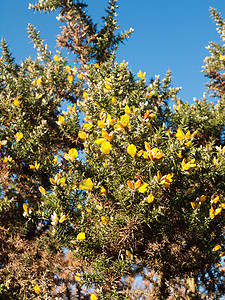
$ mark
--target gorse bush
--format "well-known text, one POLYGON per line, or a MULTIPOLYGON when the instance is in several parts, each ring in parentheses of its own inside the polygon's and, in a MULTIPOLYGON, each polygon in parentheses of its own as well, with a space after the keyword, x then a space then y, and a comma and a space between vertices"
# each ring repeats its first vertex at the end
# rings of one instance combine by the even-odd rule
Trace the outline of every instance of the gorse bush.
MULTIPOLYGON (((178 98, 179 88, 172 87, 170 71, 161 81, 157 76, 147 83, 145 73, 131 74, 127 62, 116 63, 115 51, 120 43, 128 37, 132 30, 118 35, 116 16, 116 0, 109 0, 103 27, 99 30, 85 11, 86 4, 78 1, 60 1, 46 0, 30 6, 32 10, 47 11, 59 10, 59 19, 64 25, 61 35, 57 37, 58 45, 69 50, 74 56, 74 65, 68 63, 58 50, 53 54, 45 45, 34 27, 29 24, 28 33, 38 51, 37 60, 26 59, 19 65, 15 63, 6 42, 2 39, 2 56, 0 60, 0 146, 0 166, 1 198, 0 237, 1 243, 0 294, 3 299, 216 299, 225 294, 223 266, 220 259, 225 255, 224 229, 225 223, 225 99, 224 86, 225 46, 209 43, 210 56, 205 59, 204 71, 209 80, 208 87, 218 103, 211 102, 205 97, 191 105, 178 98), (142 276, 144 289, 134 289, 133 285, 137 274, 142 276), (61 108, 64 101, 68 102, 67 111, 61 108)), ((215 9, 210 9, 224 43, 225 23, 215 9)))

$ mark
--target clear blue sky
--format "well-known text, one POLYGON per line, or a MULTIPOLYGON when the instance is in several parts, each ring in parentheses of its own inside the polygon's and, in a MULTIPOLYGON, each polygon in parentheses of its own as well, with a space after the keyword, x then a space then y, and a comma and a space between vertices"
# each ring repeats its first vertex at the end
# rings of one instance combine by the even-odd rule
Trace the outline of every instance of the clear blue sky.
MULTIPOLYGON (((205 48, 210 41, 219 41, 219 36, 217 33, 215 24, 210 17, 209 8, 211 5, 219 10, 225 19, 225 4, 224 0, 125 0, 119 0, 119 5, 118 16, 120 28, 122 31, 131 27, 135 30, 132 36, 124 45, 121 45, 117 53, 117 59, 120 63, 123 59, 128 62, 132 72, 137 73, 139 70, 146 71, 148 80, 156 74, 162 78, 167 69, 171 69, 173 77, 173 82, 174 86, 182 86, 182 90, 179 95, 185 101, 192 102, 193 97, 201 98, 204 91, 204 83, 206 80, 201 72, 204 57, 209 54, 205 48)), ((29 41, 26 29, 29 22, 41 31, 41 35, 46 41, 52 51, 56 51, 55 44, 55 36, 60 32, 59 28, 60 24, 56 19, 56 14, 45 14, 28 10, 29 0, 0 0, 0 37, 4 37, 8 43, 10 48, 18 62, 29 56, 35 59, 36 55, 33 46, 29 41)), ((108 0, 87 0, 89 14, 93 17, 94 21, 101 25, 101 16, 104 15, 104 9, 108 0)))

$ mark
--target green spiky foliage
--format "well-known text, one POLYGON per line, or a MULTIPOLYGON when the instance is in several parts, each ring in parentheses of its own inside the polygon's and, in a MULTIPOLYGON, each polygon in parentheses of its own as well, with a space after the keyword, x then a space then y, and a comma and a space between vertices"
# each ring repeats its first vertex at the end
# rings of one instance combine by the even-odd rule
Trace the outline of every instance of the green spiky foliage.
MULTIPOLYGON (((218 104, 211 103, 205 97, 189 106, 176 96, 180 89, 172 87, 170 70, 161 81, 158 75, 146 82, 146 74, 139 71, 137 76, 131 73, 127 63, 116 63, 114 50, 130 33, 119 34, 116 19, 116 0, 109 0, 103 27, 99 30, 85 10, 86 4, 79 1, 66 1, 42 0, 29 8, 40 11, 59 11, 59 20, 65 23, 62 33, 58 38, 58 44, 74 54, 75 65, 69 65, 59 52, 53 56, 34 27, 29 24, 28 31, 38 52, 37 60, 27 59, 19 65, 15 64, 6 42, 2 40, 2 57, 0 63, 0 89, 1 195, 0 239, 1 243, 0 296, 4 299, 100 299, 151 299, 218 299, 225 294, 224 281, 224 270, 220 260, 225 254, 224 228, 225 190, 225 151, 223 134, 225 110, 221 84, 216 89, 210 80, 209 87, 215 91, 220 91, 218 104), (134 289, 136 275, 142 276, 143 289, 134 289), (65 100, 68 104, 67 111, 60 107, 65 100), (174 100, 173 110, 168 106, 174 100)), ((220 73, 223 61, 224 49, 222 45, 220 51, 206 60, 209 64, 204 69, 220 73)), ((223 21, 215 10, 210 10, 220 27, 223 39, 223 21)))

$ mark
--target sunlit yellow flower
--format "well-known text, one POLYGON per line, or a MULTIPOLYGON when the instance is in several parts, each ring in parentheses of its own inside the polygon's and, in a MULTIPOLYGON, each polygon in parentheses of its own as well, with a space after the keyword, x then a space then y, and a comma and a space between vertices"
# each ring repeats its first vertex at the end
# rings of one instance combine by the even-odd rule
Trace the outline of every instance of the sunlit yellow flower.
POLYGON ((128 250, 126 250, 126 254, 129 258, 133 259, 133 254, 128 250))
POLYGON ((65 118, 63 116, 59 116, 58 119, 57 124, 60 125, 65 124, 65 118))
POLYGON ((12 157, 8 156, 9 157, 4 157, 3 162, 3 163, 12 162, 12 157))
POLYGON ((145 148, 147 152, 150 152, 151 148, 149 143, 145 141, 144 144, 145 144, 145 148))
POLYGON ((170 183, 171 183, 173 179, 172 179, 174 175, 173 173, 169 174, 168 174, 162 177, 161 176, 160 184, 161 184, 168 188, 170 187, 170 183))
POLYGON ((131 114, 131 110, 128 105, 126 105, 124 110, 126 114, 129 114, 127 115, 131 114))
POLYGON ((44 196, 46 193, 45 189, 41 186, 40 185, 39 190, 44 196))
POLYGON ((105 82, 105 86, 107 90, 112 90, 112 86, 109 82, 105 82))
POLYGON ((225 61, 225 55, 221 55, 220 53, 219 59, 225 61))
POLYGON ((218 196, 213 199, 213 203, 217 203, 220 199, 219 200, 219 196, 218 196))
POLYGON ((36 294, 40 294, 40 287, 38 285, 38 284, 34 286, 34 290, 36 294))
POLYGON ((213 219, 214 219, 215 215, 215 211, 211 205, 210 211, 209 209, 210 218, 213 219))
POLYGON ((81 139, 87 139, 87 137, 86 133, 82 132, 84 131, 80 131, 79 130, 78 135, 81 139))
POLYGON ((10 279, 6 281, 5 285, 8 290, 10 287, 10 283, 12 279, 10 279))
POLYGON ((71 148, 68 153, 69 154, 65 153, 63 155, 66 160, 70 160, 73 161, 77 158, 78 154, 77 150, 75 148, 71 148))
POLYGON ((112 139, 114 135, 113 131, 111 134, 109 134, 104 130, 102 130, 102 137, 110 142, 112 139))
POLYGON ((66 215, 62 213, 61 212, 60 220, 59 218, 59 223, 63 223, 66 219, 66 215))
POLYGON ((24 212, 28 215, 29 215, 29 209, 28 204, 27 206, 24 202, 23 205, 24 212))
POLYGON ((144 78, 146 76, 146 72, 142 73, 141 69, 137 74, 138 77, 140 78, 144 78))
POLYGON ((181 141, 184 139, 185 139, 185 135, 181 129, 179 128, 177 129, 176 138, 181 141))
POLYGON ((212 251, 217 251, 222 247, 220 245, 216 245, 213 249, 212 251))
POLYGON ((101 194, 102 194, 106 195, 107 193, 106 189, 103 187, 101 187, 101 194))
POLYGON ((106 225, 106 223, 107 225, 109 221, 110 220, 105 217, 106 216, 101 216, 101 219, 102 223, 106 225))
POLYGON ((182 164, 181 162, 182 168, 182 170, 186 171, 190 171, 196 167, 195 160, 196 159, 193 159, 187 163, 186 164, 186 159, 183 159, 182 164))
POLYGON ((215 212, 215 216, 219 214, 220 212, 221 214, 222 208, 223 207, 220 207, 216 209, 215 212))
POLYGON ((87 92, 83 92, 83 98, 86 99, 88 98, 88 93, 87 92))
POLYGON ((92 178, 87 178, 89 179, 84 180, 82 184, 79 185, 81 186, 79 186, 81 190, 92 190, 93 188, 93 183, 91 179, 92 178))
POLYGON ((221 257, 225 256, 225 252, 221 252, 223 253, 220 253, 220 257, 221 257))
POLYGON ((20 104, 19 100, 17 99, 16 98, 13 102, 14 106, 19 106, 20 104))
POLYGON ((116 104, 117 102, 115 97, 112 97, 112 100, 113 104, 116 104))
POLYGON ((19 142, 23 137, 23 133, 21 132, 17 132, 15 135, 16 141, 19 142))
POLYGON ((73 82, 74 76, 72 75, 68 75, 67 79, 70 84, 73 82))
POLYGON ((96 295, 92 293, 90 299, 91 300, 97 300, 97 296, 96 295))
POLYGON ((56 61, 59 61, 59 57, 56 55, 52 58, 56 61))
POLYGON ((128 179, 127 184, 130 189, 134 189, 134 187, 133 183, 129 180, 128 179))
POLYGON ((85 233, 83 232, 79 233, 77 236, 77 240, 81 240, 82 241, 86 239, 85 233))
POLYGON ((197 206, 197 203, 195 202, 190 202, 191 205, 194 210, 197 206))
POLYGON ((146 94, 147 99, 148 98, 150 98, 155 94, 155 90, 152 90, 152 91, 146 94))
POLYGON ((81 74, 77 74, 78 79, 82 79, 84 77, 84 73, 79 73, 81 74))
POLYGON ((152 203, 154 201, 154 197, 152 193, 147 197, 147 203, 152 203))
POLYGON ((127 153, 131 155, 132 157, 136 157, 135 156, 137 149, 135 145, 131 144, 127 147, 127 153))
POLYGON ((57 156, 54 156, 54 159, 52 161, 53 164, 57 164, 57 156))
POLYGON ((137 154, 137 157, 140 157, 143 153, 144 151, 143 150, 139 150, 137 154))
POLYGON ((29 165, 30 169, 34 169, 38 170, 40 166, 40 163, 36 163, 38 162, 36 160, 34 165, 29 165))
POLYGON ((109 142, 105 141, 101 144, 101 149, 102 153, 107 154, 109 154, 111 149, 111 144, 109 142))

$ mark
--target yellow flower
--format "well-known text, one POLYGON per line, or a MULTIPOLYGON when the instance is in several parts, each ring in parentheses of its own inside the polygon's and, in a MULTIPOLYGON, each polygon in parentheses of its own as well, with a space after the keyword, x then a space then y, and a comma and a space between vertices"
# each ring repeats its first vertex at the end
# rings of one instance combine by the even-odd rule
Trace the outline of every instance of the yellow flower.
POLYGON ((220 245, 216 245, 213 249, 212 251, 217 251, 222 247, 220 245))
POLYGON ((52 160, 53 164, 56 164, 57 162, 57 156, 54 156, 54 159, 52 160))
POLYGON ((193 159, 187 163, 186 164, 186 159, 183 159, 182 163, 181 164, 182 168, 181 169, 185 171, 189 171, 195 168, 196 167, 195 160, 196 159, 193 159))
POLYGON ((155 94, 155 90, 153 90, 149 93, 147 93, 146 97, 150 98, 155 94))
POLYGON ((57 124, 60 125, 65 124, 65 118, 63 116, 59 116, 58 119, 58 120, 57 124))
POLYGON ((147 203, 152 203, 154 199, 154 197, 152 193, 147 197, 147 203))
POLYGON ((117 102, 115 97, 112 97, 112 100, 113 104, 116 104, 117 102))
POLYGON ((133 259, 133 254, 128 250, 126 250, 126 255, 132 259, 133 259))
POLYGON ((219 214, 220 212, 221 214, 222 208, 223 207, 220 207, 216 209, 215 212, 215 216, 219 214))
POLYGON ((19 142, 23 137, 23 133, 21 132, 17 132, 15 135, 16 141, 19 142))
POLYGON ((114 135, 114 133, 108 134, 106 131, 102 130, 102 137, 107 140, 110 141, 111 141, 114 135))
POLYGON ((111 144, 109 142, 105 141, 101 144, 101 151, 105 154, 109 154, 111 149, 111 144))
POLYGON ((56 55, 52 58, 56 61, 59 61, 59 57, 56 55))
POLYGON ((203 203, 206 201, 206 196, 205 195, 201 195, 199 199, 200 202, 203 203))
POLYGON ((45 189, 41 186, 40 185, 39 190, 44 196, 46 193, 45 189))
POLYGON ((161 178, 160 184, 161 184, 168 188, 170 187, 170 183, 171 183, 173 179, 172 179, 174 175, 173 173, 169 174, 168 174, 162 177, 161 178))
POLYGON ((75 280, 77 281, 81 281, 81 278, 79 276, 75 276, 75 280))
POLYGON ((26 214, 29 214, 29 208, 24 202, 23 207, 23 208, 26 214))
POLYGON ((127 184, 130 189, 134 189, 134 187, 133 183, 129 180, 128 179, 127 184))
POLYGON ((195 202, 190 202, 191 205, 194 210, 197 206, 197 203, 195 202))
POLYGON ((34 286, 34 290, 36 294, 40 294, 40 287, 38 285, 38 284, 34 286))
POLYGON ((151 151, 151 148, 149 143, 145 141, 145 143, 144 141, 146 151, 149 152, 151 151))
POLYGON ((225 61, 225 55, 221 55, 220 53, 219 59, 225 61))
POLYGON ((6 281, 5 285, 8 290, 10 287, 10 283, 12 279, 10 279, 6 281))
POLYGON ((118 125, 117 123, 114 128, 117 129, 122 128, 122 129, 128 125, 130 118, 128 115, 122 115, 119 122, 118 121, 118 125))
POLYGON ((127 153, 131 155, 131 157, 135 157, 135 156, 137 149, 135 145, 131 144, 127 147, 127 153))
POLYGON ((181 129, 179 128, 177 129, 176 138, 181 141, 184 139, 185 139, 185 135, 181 129))
POLYGON ((38 162, 36 160, 34 165, 29 165, 30 169, 34 169, 38 170, 40 166, 40 163, 36 163, 38 162))
POLYGON ((97 299, 96 295, 92 293, 90 299, 91 300, 97 300, 97 299))
POLYGON ((105 86, 107 90, 112 90, 112 85, 108 82, 107 83, 106 81, 105 86))
POLYGON ((106 195, 107 193, 106 189, 103 187, 101 187, 101 194, 102 194, 106 195))
POLYGON ((221 257, 225 256, 225 252, 221 252, 223 253, 220 253, 220 257, 221 257))
POLYGON ((87 92, 83 92, 83 98, 86 99, 88 98, 88 93, 87 92))
POLYGON ((131 111, 128 105, 126 105, 124 110, 126 114, 129 114, 127 115, 131 114, 131 111))
POLYGON ((108 225, 109 219, 105 218, 107 217, 101 216, 101 219, 102 223, 106 225, 107 223, 108 225))
POLYGON ((69 160, 74 161, 78 155, 78 153, 76 149, 75 148, 71 148, 68 153, 69 154, 65 153, 63 155, 66 160, 69 160))
POLYGON ((81 74, 77 74, 78 79, 82 79, 84 77, 84 73, 79 73, 81 74))
POLYGON ((81 186, 79 186, 81 190, 92 190, 93 188, 93 183, 91 179, 92 178, 87 178, 89 179, 84 180, 82 184, 79 185, 81 186))
POLYGON ((106 127, 106 125, 103 121, 99 120, 97 122, 98 127, 102 129, 106 127))
POLYGON ((105 138, 100 138, 96 140, 95 139, 95 143, 98 145, 101 145, 104 141, 105 143, 105 138))
POLYGON ((59 218, 59 223, 63 223, 66 219, 66 215, 62 213, 61 212, 60 220, 59 218))
POLYGON ((140 78, 144 78, 146 75, 145 71, 144 73, 142 73, 141 69, 137 74, 138 77, 140 78))
POLYGON ((80 131, 79 130, 78 135, 81 139, 87 139, 87 135, 82 131, 80 131))
POLYGON ((219 200, 219 196, 218 196, 213 199, 213 203, 217 203, 219 200))
POLYGON ((79 233, 77 236, 77 240, 81 240, 82 241, 86 239, 85 233, 83 232, 79 233))
POLYGON ((74 76, 72 75, 68 75, 68 77, 67 78, 70 84, 73 82, 74 76))
POLYGON ((19 100, 17 99, 16 98, 13 102, 13 103, 15 106, 19 106, 20 104, 19 100))
POLYGON ((212 219, 214 219, 215 215, 215 212, 212 206, 209 211, 210 217, 212 219))

